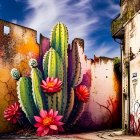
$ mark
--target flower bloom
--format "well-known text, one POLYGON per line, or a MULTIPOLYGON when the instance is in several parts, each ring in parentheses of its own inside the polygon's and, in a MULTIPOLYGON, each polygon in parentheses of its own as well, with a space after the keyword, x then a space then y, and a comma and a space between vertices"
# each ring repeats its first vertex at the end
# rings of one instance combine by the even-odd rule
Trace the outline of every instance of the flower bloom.
POLYGON ((42 81, 42 85, 41 86, 44 92, 52 93, 60 91, 61 89, 62 82, 57 78, 50 77, 52 78, 48 77, 45 82, 43 79, 42 81))
POLYGON ((58 111, 53 111, 53 109, 51 109, 51 110, 47 112, 48 111, 42 110, 40 112, 40 116, 34 116, 35 120, 37 123, 34 125, 37 129, 37 135, 40 136, 51 135, 56 134, 60 131, 63 132, 64 130, 62 126, 63 125, 64 125, 63 121, 62 123, 61 120, 63 116, 58 115, 58 111))
POLYGON ((75 92, 77 97, 79 101, 81 101, 85 103, 88 102, 89 96, 89 92, 86 86, 85 85, 81 85, 77 87, 76 86, 75 92))
POLYGON ((18 122, 17 121, 21 118, 22 113, 21 110, 19 103, 15 103, 11 105, 4 111, 4 118, 8 121, 14 124, 18 122))

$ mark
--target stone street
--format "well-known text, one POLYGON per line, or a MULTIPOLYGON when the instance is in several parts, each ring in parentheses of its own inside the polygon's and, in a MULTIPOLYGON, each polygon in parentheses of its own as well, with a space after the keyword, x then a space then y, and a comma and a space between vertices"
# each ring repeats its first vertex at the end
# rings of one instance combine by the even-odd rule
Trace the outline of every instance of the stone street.
POLYGON ((133 136, 123 135, 121 131, 103 131, 99 132, 95 132, 87 133, 74 134, 70 135, 66 135, 50 136, 44 137, 40 138, 40 137, 22 136, 1 136, 0 139, 2 140, 6 140, 10 139, 15 140, 21 140, 25 139, 30 140, 38 139, 42 140, 40 139, 57 140, 55 139, 62 140, 140 140, 140 137, 136 136, 133 136))

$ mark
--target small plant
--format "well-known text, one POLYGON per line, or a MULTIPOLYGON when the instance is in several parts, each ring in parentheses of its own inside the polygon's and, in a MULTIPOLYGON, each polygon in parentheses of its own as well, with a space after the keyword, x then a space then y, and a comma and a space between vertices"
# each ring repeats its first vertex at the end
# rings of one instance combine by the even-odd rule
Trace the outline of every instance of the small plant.
POLYGON ((20 122, 20 120, 22 116, 21 107, 20 109, 19 103, 16 103, 15 101, 15 103, 9 106, 4 112, 4 118, 8 121, 14 124, 16 124, 19 120, 20 122))

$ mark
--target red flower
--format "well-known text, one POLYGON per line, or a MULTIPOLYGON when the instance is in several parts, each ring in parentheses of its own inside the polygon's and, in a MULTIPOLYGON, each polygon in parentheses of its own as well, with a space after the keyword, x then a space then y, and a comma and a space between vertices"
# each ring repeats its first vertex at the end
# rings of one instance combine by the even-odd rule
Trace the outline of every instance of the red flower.
POLYGON ((63 116, 59 116, 58 113, 58 111, 53 111, 52 109, 48 112, 44 110, 41 110, 40 112, 40 116, 34 116, 35 119, 37 123, 33 126, 37 127, 37 135, 40 136, 51 135, 56 134, 60 131, 64 131, 63 127, 62 126, 64 123, 59 120, 61 120, 63 116))
POLYGON ((57 78, 50 77, 52 78, 49 77, 45 80, 47 81, 42 80, 42 84, 41 87, 42 87, 44 92, 47 92, 52 93, 60 91, 61 89, 62 82, 57 78))
POLYGON ((75 91, 79 101, 81 101, 85 103, 88 102, 89 96, 89 92, 86 86, 85 85, 81 85, 77 87, 76 87, 75 91))
POLYGON ((19 103, 15 103, 11 105, 4 111, 4 118, 8 121, 14 124, 18 122, 17 121, 21 118, 22 112, 21 114, 21 109, 19 103))

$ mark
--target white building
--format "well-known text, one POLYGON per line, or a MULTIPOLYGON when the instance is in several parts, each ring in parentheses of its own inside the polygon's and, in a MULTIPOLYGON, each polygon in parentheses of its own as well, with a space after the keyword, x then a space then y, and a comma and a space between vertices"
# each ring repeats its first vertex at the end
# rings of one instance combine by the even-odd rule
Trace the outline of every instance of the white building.
POLYGON ((119 16, 112 21, 112 25, 111 27, 112 31, 112 35, 115 41, 119 43, 121 48, 122 68, 122 111, 122 127, 128 131, 126 132, 130 132, 136 135, 140 135, 140 84, 140 0, 121 0, 120 5, 121 5, 120 14, 119 16))

